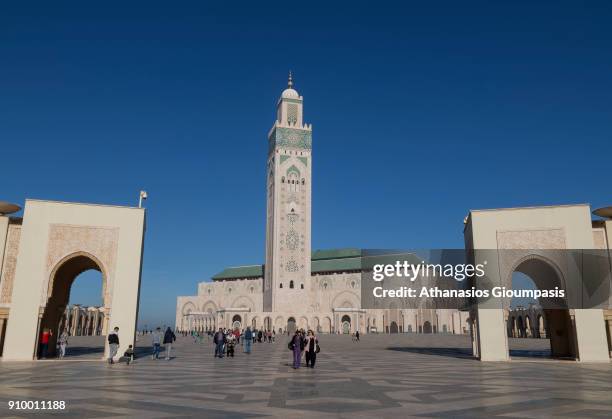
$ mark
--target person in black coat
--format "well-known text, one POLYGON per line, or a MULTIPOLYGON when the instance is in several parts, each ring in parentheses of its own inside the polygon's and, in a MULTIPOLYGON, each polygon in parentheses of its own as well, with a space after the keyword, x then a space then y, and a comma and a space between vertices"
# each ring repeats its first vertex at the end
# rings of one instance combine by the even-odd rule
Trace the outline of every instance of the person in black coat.
POLYGON ((176 337, 174 333, 169 326, 165 332, 163 342, 165 346, 165 350, 166 354, 165 358, 166 360, 170 360, 170 356, 171 352, 172 344, 176 339, 176 337))

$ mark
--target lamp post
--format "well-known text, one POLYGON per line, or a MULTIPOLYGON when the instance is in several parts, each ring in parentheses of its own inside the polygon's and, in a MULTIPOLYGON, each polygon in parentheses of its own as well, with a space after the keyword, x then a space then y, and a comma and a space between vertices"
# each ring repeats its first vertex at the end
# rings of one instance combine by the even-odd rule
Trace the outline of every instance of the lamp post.
POLYGON ((141 190, 139 196, 139 201, 138 208, 142 208, 142 202, 148 198, 147 192, 143 190, 141 190))

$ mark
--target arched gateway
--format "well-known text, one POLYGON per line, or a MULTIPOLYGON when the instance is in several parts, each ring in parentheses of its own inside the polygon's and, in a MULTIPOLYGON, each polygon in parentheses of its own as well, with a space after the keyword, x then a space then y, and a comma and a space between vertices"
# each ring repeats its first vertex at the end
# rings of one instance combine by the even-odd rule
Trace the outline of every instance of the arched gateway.
MULTIPOLYGON (((580 276, 571 275, 572 267, 568 260, 568 249, 595 249, 594 232, 588 205, 563 206, 471 211, 466 219, 464 232, 467 252, 473 264, 487 263, 487 280, 490 287, 498 286, 512 289, 512 273, 519 272, 529 276, 538 289, 552 289, 556 286, 564 288, 568 286, 578 289, 585 287, 580 276), (565 283, 571 277, 574 283, 565 283)), ((545 312, 545 321, 550 332, 551 353, 553 357, 575 359, 581 361, 596 361, 609 362, 603 310, 594 308, 571 308, 565 298, 556 298, 545 312)), ((506 324, 508 316, 508 302, 503 299, 480 300, 471 309, 470 317, 473 321, 472 342, 474 356, 484 361, 503 361, 509 359, 508 331, 506 324)), ((513 326, 522 337, 525 326, 524 319, 514 319, 513 326)))
MULTIPOLYGON (((48 329, 52 331, 52 335, 49 342, 48 349, 48 354, 52 357, 56 355, 56 344, 57 338, 63 330, 62 323, 69 300, 70 293, 72 285, 77 276, 88 270, 95 270, 102 273, 102 293, 103 299, 106 294, 106 274, 104 271, 102 262, 90 253, 81 251, 68 255, 60 261, 58 263, 51 273, 49 285, 47 291, 47 302, 40 323, 40 330, 48 329)), ((101 330, 103 335, 107 335, 107 318, 105 315, 101 330)), ((111 303, 108 301, 104 301, 104 307, 111 303)), ((106 311, 103 307, 103 312, 106 311)))
MULTIPOLYGON (((0 270, 8 273, 2 277, 2 282, 11 286, 2 288, 2 292, 11 291, 8 295, 0 295, 0 300, 9 306, 9 311, 2 351, 3 361, 35 359, 38 351, 40 333, 45 329, 50 329, 54 335, 48 345, 51 353, 55 351, 55 343, 68 302, 72 283, 79 274, 90 269, 100 271, 102 275, 103 318, 101 322, 101 333, 105 336, 110 328, 119 327, 120 348, 117 353, 122 354, 129 345, 135 345, 135 340, 142 255, 145 226, 145 209, 137 208, 47 201, 27 200, 23 218, 9 217, 0 214, 0 236, 7 238, 8 231, 20 233, 8 235, 11 239, 3 245, 8 249, 15 249, 13 260, 0 263, 11 262, 9 269, 0 270)), ((108 344, 104 354, 108 355, 108 344)))

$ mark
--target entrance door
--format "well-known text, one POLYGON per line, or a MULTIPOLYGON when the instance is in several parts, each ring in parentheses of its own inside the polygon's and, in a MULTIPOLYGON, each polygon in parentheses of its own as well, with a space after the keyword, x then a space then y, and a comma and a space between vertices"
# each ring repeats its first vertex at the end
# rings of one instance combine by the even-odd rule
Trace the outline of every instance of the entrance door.
POLYGON ((234 315, 232 319, 232 329, 234 330, 238 329, 239 331, 241 328, 241 320, 242 320, 240 315, 234 315))
POLYGON ((287 322, 287 325, 286 330, 290 333, 288 334, 293 334, 296 330, 297 328, 295 319, 292 317, 290 317, 287 322))
POLYGON ((344 315, 341 320, 342 329, 342 333, 345 334, 350 334, 350 318, 348 315, 344 315))

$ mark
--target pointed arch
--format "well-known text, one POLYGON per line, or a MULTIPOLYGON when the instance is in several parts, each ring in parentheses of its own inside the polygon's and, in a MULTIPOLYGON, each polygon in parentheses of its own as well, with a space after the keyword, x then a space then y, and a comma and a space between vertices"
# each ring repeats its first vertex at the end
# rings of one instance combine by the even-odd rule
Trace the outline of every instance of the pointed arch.
POLYGON ((77 251, 69 254, 60 259, 54 266, 47 279, 46 293, 43 306, 46 306, 50 299, 57 284, 58 272, 62 269, 61 273, 65 273, 72 277, 70 286, 77 276, 86 271, 92 269, 101 272, 102 276, 102 294, 104 306, 110 305, 110 294, 108 288, 108 272, 105 266, 97 256, 85 251, 77 251), (69 270, 71 272, 64 272, 69 270))

